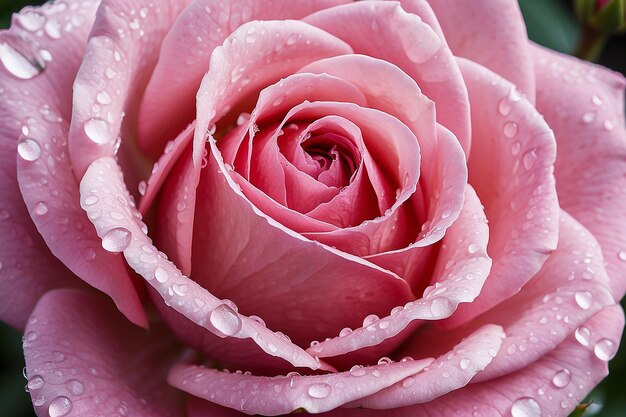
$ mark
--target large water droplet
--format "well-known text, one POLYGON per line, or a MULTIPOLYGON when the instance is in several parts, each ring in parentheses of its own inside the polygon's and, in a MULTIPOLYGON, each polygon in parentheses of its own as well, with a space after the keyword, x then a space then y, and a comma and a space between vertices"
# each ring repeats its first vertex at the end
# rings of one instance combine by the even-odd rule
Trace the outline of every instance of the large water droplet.
POLYGON ((584 346, 588 346, 590 342, 591 333, 587 328, 580 326, 582 327, 578 327, 575 331, 575 337, 578 342, 582 345, 584 346))
POLYGON ((27 30, 32 32, 38 30, 42 28, 45 22, 45 17, 39 13, 35 12, 21 12, 20 14, 16 15, 16 19, 21 25, 23 27, 27 30))
POLYGON ((538 403, 533 398, 527 397, 521 397, 514 402, 511 409, 511 413, 512 417, 541 417, 541 409, 538 403))
POLYGON ((38 142, 34 139, 26 137, 19 140, 17 146, 17 151, 21 158, 27 161, 34 161, 38 159, 41 155, 41 147, 38 142))
POLYGON ((121 252, 128 247, 131 241, 131 232, 125 228, 119 227, 109 230, 102 238, 102 247, 106 250, 110 252, 116 253, 121 252))
POLYGON ((617 352, 617 346, 612 340, 605 338, 598 340, 594 346, 594 353, 597 358, 603 361, 608 361, 614 358, 617 352))
POLYGON ((552 383, 558 388, 563 388, 567 386, 571 381, 572 376, 570 371, 567 369, 564 369, 557 371, 554 375, 552 379, 552 383))
POLYGON ((158 282, 163 283, 167 282, 169 278, 169 274, 166 270, 159 266, 157 266, 154 272, 155 277, 158 282))
POLYGON ((580 307, 585 310, 589 309, 592 305, 593 301, 593 297, 590 291, 580 291, 575 293, 575 300, 579 307, 580 307))
POLYGON ((70 412, 72 408, 72 404, 71 400, 67 397, 63 396, 59 396, 52 400, 48 408, 48 412, 50 417, 61 417, 66 415, 70 412))
POLYGON ((228 336, 236 335, 241 329, 242 323, 239 317, 232 308, 225 304, 221 304, 210 312, 210 321, 213 326, 222 333, 228 336))
POLYGON ((75 396, 80 396, 80 395, 84 394, 85 390, 84 384, 79 381, 75 379, 68 381, 66 385, 70 393, 75 396))
POLYGON ((8 72, 14 76, 21 79, 30 79, 44 71, 46 65, 45 60, 36 53, 30 58, 20 52, 6 42, 0 42, 0 60, 8 72))
POLYGON ((45 383, 45 382, 44 378, 40 375, 33 375, 28 381, 27 386, 29 390, 36 390, 42 388, 45 383))
POLYGON ((379 320, 379 318, 378 316, 374 314, 369 314, 363 321, 363 327, 367 327, 379 320))
POLYGON ((109 130, 108 123, 104 120, 99 118, 90 118, 84 125, 84 130, 89 139, 98 144, 103 144, 107 143, 111 140, 111 136, 109 130))
POLYGON ((312 385, 308 388, 308 393, 312 398, 321 399, 326 398, 330 395, 332 390, 331 386, 325 383, 316 383, 312 385))

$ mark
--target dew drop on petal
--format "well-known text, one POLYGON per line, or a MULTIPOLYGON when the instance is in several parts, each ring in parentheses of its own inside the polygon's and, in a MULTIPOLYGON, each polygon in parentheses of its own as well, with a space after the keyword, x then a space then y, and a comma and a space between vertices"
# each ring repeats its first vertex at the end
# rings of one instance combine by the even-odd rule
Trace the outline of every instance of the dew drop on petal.
POLYGON ((578 306, 584 310, 587 310, 592 306, 593 302, 593 297, 590 291, 580 291, 575 293, 575 300, 578 306))
POLYGON ((561 369, 555 373, 552 379, 552 383, 558 388, 563 388, 567 386, 571 381, 572 376, 570 371, 567 369, 561 369))
POLYGON ((28 389, 32 391, 32 390, 36 390, 42 388, 45 382, 43 377, 40 375, 34 375, 28 380, 27 385, 28 389))
POLYGON ((34 139, 30 138, 23 138, 18 141, 17 148, 18 153, 21 158, 27 161, 34 161, 38 159, 41 155, 41 147, 38 142, 34 139))
POLYGON ((121 252, 126 249, 129 245, 131 241, 131 232, 126 229, 121 227, 117 227, 110 230, 102 237, 102 247, 106 250, 110 252, 115 253, 121 252))
POLYGON ((368 315, 363 321, 362 327, 367 327, 379 320, 379 317, 377 315, 373 314, 370 314, 372 315, 368 315))
POLYGON ((626 251, 623 250, 618 252, 618 256, 619 260, 626 262, 626 251))
POLYGON ((504 124, 503 131, 505 136, 509 138, 512 138, 517 135, 518 130, 518 126, 517 123, 513 122, 507 122, 504 124))
POLYGON ((236 312, 232 308, 225 304, 221 304, 210 312, 210 321, 213 326, 222 333, 228 336, 236 335, 241 330, 242 324, 241 320, 236 312))
POLYGON ((84 203, 86 206, 90 206, 96 204, 99 200, 98 196, 92 194, 92 195, 87 196, 84 201, 84 203))
POLYGON ((578 327, 575 331, 575 337, 578 342, 582 345, 585 346, 589 346, 590 342, 591 333, 587 328, 580 326, 582 327, 578 327))
POLYGON ((35 206, 34 211, 37 215, 42 216, 48 213, 48 207, 46 203, 44 202, 38 202, 35 206))
POLYGON ((9 73, 20 79, 30 79, 43 72, 45 68, 45 62, 43 59, 39 60, 31 59, 19 52, 6 42, 0 42, 0 61, 9 73))
POLYGON ((332 390, 331 386, 325 383, 315 383, 310 386, 308 390, 308 394, 313 398, 320 399, 326 398, 330 395, 332 390))
POLYGON ((162 267, 158 266, 154 271, 154 275, 157 281, 161 283, 164 283, 168 281, 169 277, 169 276, 168 272, 164 269, 162 267))
POLYGON ((75 379, 68 381, 66 385, 70 393, 75 396, 79 396, 83 394, 84 394, 85 391, 84 384, 79 381, 75 379))
POLYGON ((67 397, 63 396, 59 396, 52 400, 48 408, 48 412, 50 417, 62 417, 66 415, 70 412, 72 408, 72 404, 71 400, 67 397))
POLYGON ((108 124, 105 120, 98 118, 92 118, 85 122, 84 126, 84 130, 88 138, 95 143, 99 144, 103 144, 108 143, 111 139, 109 132, 108 124))
POLYGON ((459 364, 461 368, 462 369, 464 370, 468 368, 471 363, 471 360, 468 358, 463 358, 462 360, 461 358, 460 364, 459 364))
POLYGON ((617 352, 617 346, 612 340, 605 338, 602 339, 598 340, 594 346, 594 353, 598 359, 604 361, 608 361, 614 358, 617 352))
POLYGON ((511 409, 511 413, 512 417, 541 417, 541 409, 538 403, 533 398, 527 397, 521 397, 514 401, 511 409))

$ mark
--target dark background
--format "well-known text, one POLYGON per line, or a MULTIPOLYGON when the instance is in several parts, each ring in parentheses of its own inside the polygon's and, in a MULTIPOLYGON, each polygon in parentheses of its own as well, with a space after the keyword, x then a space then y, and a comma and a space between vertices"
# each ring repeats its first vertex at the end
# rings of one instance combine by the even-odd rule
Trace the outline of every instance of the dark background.
MULTIPOLYGON (((579 34, 579 25, 573 13, 570 0, 519 0, 527 25, 530 38, 543 45, 562 52, 569 53, 574 49, 579 34)), ((0 414, 4 417, 34 417, 29 395, 24 391, 25 380, 22 374, 24 363, 22 354, 20 333, 0 322, 0 414)), ((602 417, 626 417, 626 391, 624 387, 626 382, 626 338, 622 338, 620 353, 610 363, 610 375, 588 396, 594 403, 584 415, 602 417)), ((626 75, 626 35, 611 37, 598 62, 626 75)), ((44 1, 30 0, 0 0, 0 29, 10 26, 10 14, 29 4, 40 4, 44 1)))

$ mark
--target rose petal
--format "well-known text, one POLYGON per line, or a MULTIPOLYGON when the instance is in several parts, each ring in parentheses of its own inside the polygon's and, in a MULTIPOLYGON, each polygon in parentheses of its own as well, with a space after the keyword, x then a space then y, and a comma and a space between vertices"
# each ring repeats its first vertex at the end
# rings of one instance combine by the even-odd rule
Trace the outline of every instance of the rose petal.
POLYGON ((284 226, 255 207, 242 193, 231 177, 231 173, 224 165, 212 139, 212 150, 207 168, 202 171, 197 218, 211 219, 199 226, 194 235, 194 259, 198 260, 193 267, 195 279, 215 294, 236 301, 241 311, 261 316, 270 326, 286 333, 297 343, 308 343, 311 339, 336 334, 343 326, 360 324, 365 316, 371 313, 381 314, 396 305, 405 303, 414 298, 407 284, 398 277, 360 258, 310 240, 284 226), (336 320, 341 310, 341 320, 336 320))
POLYGON ((404 354, 434 355, 445 350, 463 336, 486 323, 502 325, 507 335, 501 351, 487 369, 476 378, 480 381, 499 377, 505 374, 520 370, 554 349, 579 326, 603 308, 614 303, 608 288, 609 279, 603 266, 603 260, 597 242, 590 233, 566 213, 561 212, 559 246, 532 280, 525 285, 519 293, 465 325, 453 330, 432 328, 416 335, 404 354), (423 340, 437 340, 437 349, 433 351, 434 344, 425 344, 423 340))
POLYGON ((354 400, 377 392, 421 371, 432 362, 431 358, 367 367, 359 367, 347 372, 310 376, 291 375, 271 377, 256 376, 239 373, 227 373, 197 365, 183 364, 175 366, 170 373, 168 380, 173 386, 193 395, 226 407, 236 409, 246 414, 260 414, 268 416, 287 414, 300 409, 312 413, 319 413, 333 409, 354 400))
POLYGON ((447 322, 446 326, 455 326, 467 321, 513 295, 535 275, 557 244, 559 207, 554 184, 553 167, 556 152, 553 132, 529 102, 517 93, 514 86, 494 73, 468 60, 458 59, 467 84, 472 110, 473 145, 469 160, 469 181, 475 188, 485 208, 485 212, 490 223, 490 239, 488 252, 493 259, 493 267, 488 281, 480 295, 473 303, 462 306, 457 314, 447 322))
POLYGON ((165 376, 169 367, 177 357, 180 347, 161 325, 151 327, 150 334, 127 321, 108 300, 92 292, 62 289, 47 293, 37 305, 29 320, 24 339, 25 371, 29 378, 27 385, 36 411, 39 416, 60 415, 110 415, 121 412, 142 417, 164 417, 183 416, 182 396, 165 384, 165 376))
MULTIPOLYGON (((146 318, 138 296, 122 261, 103 251, 90 223, 78 205, 78 188, 68 156, 67 136, 73 78, 80 64, 86 40, 97 6, 96 2, 86 1, 77 3, 76 9, 51 4, 38 9, 27 9, 26 13, 36 13, 17 18, 13 29, 2 33, 2 44, 13 45, 19 49, 31 45, 30 54, 46 57, 45 68, 42 73, 23 80, 16 80, 4 65, 2 75, 7 80, 2 102, 2 120, 6 122, 6 129, 2 131, 4 141, 12 150, 13 155, 5 167, 8 173, 15 162, 15 138, 19 136, 17 158, 17 177, 22 195, 33 221, 49 248, 42 248, 38 233, 30 226, 23 230, 23 203, 16 202, 19 206, 5 209, 7 214, 15 216, 15 228, 3 220, 3 227, 9 226, 5 236, 24 240, 22 244, 10 244, 23 253, 17 258, 8 258, 4 253, 1 260, 7 264, 7 271, 14 271, 39 252, 43 264, 27 262, 37 270, 42 267, 41 283, 35 283, 35 290, 22 298, 26 304, 19 309, 29 310, 43 290, 66 284, 75 285, 49 255, 49 250, 74 273, 91 285, 110 295, 128 318, 139 325, 146 325, 146 318), (34 19, 44 19, 43 30, 34 33, 21 26, 26 19, 34 19), (58 277, 59 282, 51 282, 58 277)), ((22 72, 29 67, 21 67, 22 72)))
POLYGON ((444 40, 440 39, 434 31, 417 16, 406 12, 395 2, 369 2, 357 2, 321 11, 308 16, 305 21, 321 28, 347 42, 356 53, 378 58, 396 65, 417 82, 424 94, 436 103, 438 108, 437 121, 445 126, 455 134, 465 151, 469 151, 470 142, 469 127, 469 109, 466 91, 458 68, 451 53, 444 40))
POLYGON ((506 336, 502 328, 496 325, 486 325, 472 333, 460 342, 450 351, 443 354, 425 369, 416 375, 405 379, 388 388, 382 390, 374 394, 351 403, 350 406, 386 410, 410 405, 426 403, 458 389, 463 389, 472 379, 489 365, 501 347, 503 340, 506 336))
MULTIPOLYGON (((210 57, 214 49, 222 44, 226 37, 242 24, 253 20, 300 19, 312 12, 346 2, 343 0, 312 0, 303 2, 252 0, 229 2, 214 0, 195 0, 190 3, 171 27, 162 44, 157 65, 146 89, 139 113, 139 134, 138 141, 142 150, 155 156, 159 155, 166 141, 177 135, 195 117, 195 96, 203 76, 209 66, 210 57), (165 100, 169 105, 163 106, 165 100)), ((246 39, 253 41, 256 35, 252 32, 246 39)))
MULTIPOLYGON (((123 132, 121 127, 125 112, 133 112, 137 108, 139 99, 157 60, 159 47, 165 35, 188 0, 158 0, 149 2, 146 6, 138 7, 136 3, 130 3, 119 0, 103 0, 91 32, 84 58, 74 84, 74 95, 69 142, 69 151, 72 161, 72 167, 77 179, 81 179, 90 163, 102 156, 113 156, 118 146, 117 139, 121 134, 124 140, 130 136, 127 132, 123 132)), ((136 163, 128 165, 127 176, 138 167, 136 163)), ((123 146, 133 146, 126 142, 123 146)))
POLYGON ((486 253, 488 231, 480 203, 475 193, 468 185, 463 210, 458 220, 450 228, 444 240, 446 248, 442 249, 435 272, 435 285, 426 289, 422 298, 396 309, 388 316, 371 322, 349 333, 323 342, 308 349, 310 353, 320 357, 336 356, 371 346, 377 346, 400 333, 411 323, 418 320, 440 320, 453 314, 460 303, 471 302, 478 295, 489 272, 490 260, 486 253))
POLYGON ((295 366, 302 366, 314 369, 320 368, 320 363, 283 337, 270 331, 262 324, 238 313, 192 280, 182 274, 175 265, 167 260, 165 255, 156 249, 147 235, 147 227, 141 221, 141 215, 133 206, 123 181, 121 170, 112 158, 104 157, 92 163, 81 183, 81 204, 96 227, 98 234, 103 240, 103 246, 114 252, 123 252, 129 265, 147 281, 159 293, 166 303, 189 320, 222 337, 234 337, 240 339, 252 338, 258 346, 270 355, 282 358, 295 366), (101 212, 99 216, 92 215, 101 212))
POLYGON ((624 124, 624 91, 626 83, 622 76, 597 66, 534 46, 530 49, 533 54, 538 85, 537 106, 555 132, 557 142, 558 156, 554 167, 560 205, 587 227, 600 242, 611 280, 610 287, 616 299, 621 299, 626 291, 626 217, 623 209, 626 198, 626 132, 624 124))
POLYGON ((531 56, 527 40, 526 28, 517 2, 510 0, 483 0, 468 2, 461 0, 452 1, 434 0, 429 0, 429 4, 433 9, 454 55, 470 59, 493 71, 513 83, 533 104, 535 95, 535 82, 531 56))

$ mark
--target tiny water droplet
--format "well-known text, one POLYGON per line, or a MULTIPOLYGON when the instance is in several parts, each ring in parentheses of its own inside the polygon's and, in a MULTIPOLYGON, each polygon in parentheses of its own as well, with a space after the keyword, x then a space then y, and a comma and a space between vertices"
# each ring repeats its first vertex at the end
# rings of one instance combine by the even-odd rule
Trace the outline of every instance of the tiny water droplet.
POLYGON ((237 334, 241 329, 242 323, 237 313, 232 308, 225 304, 222 304, 211 311, 209 319, 212 325, 223 334, 230 336, 237 334))
POLYGON ((501 98, 498 104, 498 112, 503 116, 507 116, 511 111, 512 107, 508 97, 509 96, 501 98))
POLYGON ((473 254, 477 252, 479 248, 477 244, 476 243, 472 243, 470 244, 469 244, 467 249, 470 254, 473 254))
POLYGON ((512 138, 517 135, 518 130, 518 126, 517 123, 508 121, 504 124, 503 131, 505 136, 509 138, 512 138))
POLYGON ((463 358, 462 360, 461 358, 460 365, 461 369, 465 370, 466 369, 468 368, 471 363, 471 360, 468 358, 463 358))
POLYGON ((606 120, 603 122, 603 126, 606 130, 610 131, 613 130, 615 126, 613 122, 610 120, 606 120))
POLYGON ((588 124, 592 123, 595 120, 596 114, 595 112, 587 112, 583 114, 582 119, 583 123, 588 124))
POLYGON ((308 394, 313 398, 320 399, 326 398, 330 395, 332 390, 331 386, 325 383, 315 383, 310 386, 308 390, 308 394))
POLYGON ((166 270, 159 266, 157 266, 154 272, 155 277, 158 282, 163 283, 167 282, 169 278, 169 274, 166 270))
POLYGON ((94 260, 96 256, 96 253, 94 249, 89 247, 88 247, 84 250, 83 255, 84 259, 88 262, 90 262, 94 260))
POLYGON ((34 211, 36 214, 42 216, 48 213, 48 207, 46 203, 44 202, 38 202, 35 206, 34 211))
POLYGON ((591 100, 594 105, 599 106, 603 104, 603 102, 601 98, 597 95, 594 95, 591 100))
POLYGON ((594 346, 594 353, 598 359, 604 361, 608 361, 614 358, 617 352, 617 347, 615 343, 611 340, 607 338, 599 339, 594 346))
POLYGON ((96 204, 99 200, 98 196, 92 194, 92 195, 87 196, 84 201, 84 203, 86 206, 90 206, 96 204))
POLYGON ((593 297, 590 291, 580 291, 575 293, 575 300, 579 307, 585 310, 589 309, 592 306, 593 302, 593 297))
POLYGON ((38 142, 34 139, 26 137, 19 140, 17 146, 17 151, 21 158, 27 161, 34 161, 38 159, 41 155, 41 147, 38 142))
POLYGON ((110 104, 112 101, 111 97, 107 91, 100 91, 96 96, 97 102, 103 105, 105 105, 110 104))
POLYGON ((129 245, 131 241, 131 232, 123 227, 119 227, 109 230, 102 238, 102 247, 106 250, 110 252, 115 253, 121 252, 126 249, 129 245))
POLYGON ((29 379, 27 385, 28 389, 32 391, 32 390, 36 390, 41 388, 44 386, 45 382, 44 378, 40 375, 35 375, 29 379))
POLYGON ((379 320, 379 317, 377 315, 373 314, 370 314, 372 315, 368 315, 363 321, 362 327, 367 327, 379 320))
POLYGON ((90 118, 84 125, 84 130, 88 138, 92 140, 95 143, 99 144, 103 144, 108 143, 111 139, 109 132, 108 124, 105 120, 98 118, 90 118))
POLYGON ((66 415, 70 412, 72 408, 72 404, 71 400, 67 397, 63 396, 59 396, 52 400, 48 408, 48 412, 50 417, 61 417, 66 415))
POLYGON ((580 326, 582 327, 578 327, 575 331, 575 337, 578 342, 582 345, 585 346, 589 346, 590 342, 591 333, 587 328, 580 326))
POLYGON ((45 402, 45 398, 43 395, 39 394, 33 397, 33 405, 36 407, 38 407, 42 406, 45 402))
POLYGON ((70 393, 75 396, 80 396, 80 395, 84 394, 85 390, 84 384, 79 381, 75 379, 68 381, 66 385, 70 393))
POLYGON ((541 417, 541 409, 538 403, 533 398, 527 397, 522 397, 514 401, 511 409, 511 413, 512 417, 541 417))
POLYGON ((533 166, 537 158, 537 153, 535 149, 531 149, 524 154, 523 159, 523 164, 526 169, 526 170, 530 170, 533 166))
POLYGON ((147 186, 147 182, 144 180, 143 180, 138 183, 138 191, 141 196, 144 196, 146 192, 147 186))
POLYGON ((340 337, 344 337, 351 333, 352 333, 353 330, 351 328, 347 327, 345 328, 343 328, 339 333, 339 335, 340 337))
POLYGON ((552 383, 558 388, 563 388, 567 386, 571 381, 572 376, 570 371, 567 369, 561 369, 555 373, 552 379, 552 383))

